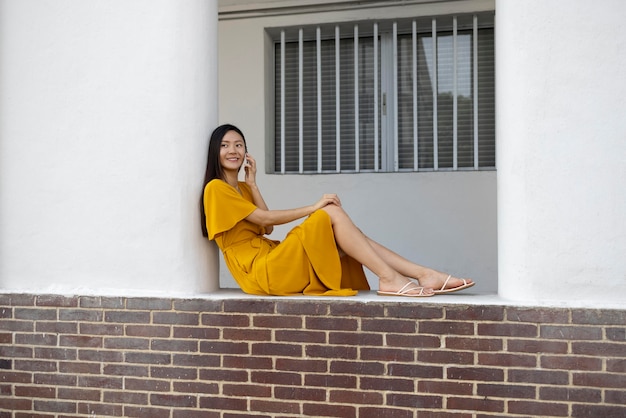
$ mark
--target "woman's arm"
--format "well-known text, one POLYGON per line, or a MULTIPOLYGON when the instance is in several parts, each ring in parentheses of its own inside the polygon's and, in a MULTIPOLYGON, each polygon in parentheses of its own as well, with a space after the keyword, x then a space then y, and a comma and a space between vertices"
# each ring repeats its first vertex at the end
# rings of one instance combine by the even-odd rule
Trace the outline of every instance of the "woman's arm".
MULTIPOLYGON (((260 209, 265 211, 269 210, 266 204, 256 183, 256 170, 257 168, 255 160, 250 154, 246 153, 246 163, 244 167, 245 173, 245 181, 251 190, 253 199, 253 203, 260 209)), ((259 223, 256 223, 264 227, 265 230, 265 234, 270 234, 273 230, 273 224, 264 225, 259 223)))
POLYGON ((319 201, 312 205, 293 209, 279 210, 265 210, 258 207, 246 218, 249 221, 265 227, 271 225, 279 225, 291 222, 309 215, 317 210, 329 205, 334 204, 340 206, 340 202, 338 198, 335 194, 325 194, 319 201))

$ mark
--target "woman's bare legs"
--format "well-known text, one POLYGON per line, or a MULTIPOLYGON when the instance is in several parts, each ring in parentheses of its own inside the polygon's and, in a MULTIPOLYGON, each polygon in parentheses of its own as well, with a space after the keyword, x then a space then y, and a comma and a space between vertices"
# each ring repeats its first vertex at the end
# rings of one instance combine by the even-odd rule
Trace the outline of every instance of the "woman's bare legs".
MULTIPOLYGON (((328 205, 322 209, 329 214, 333 228, 335 237, 337 244, 345 253, 364 265, 379 277, 379 290, 383 291, 396 292, 408 283, 407 277, 393 267, 377 252, 369 239, 357 228, 349 217, 340 206, 332 205, 328 205)), ((422 289, 417 288, 408 292, 409 295, 414 294, 418 294, 422 289)), ((424 295, 432 294, 432 289, 423 289, 424 295)), ((398 261, 392 257, 387 258, 394 263, 398 261)), ((400 266, 401 262, 395 265, 400 266)))
MULTIPOLYGON (((442 287, 448 276, 447 274, 425 267, 410 261, 378 243, 370 238, 366 237, 369 243, 383 260, 402 275, 419 280, 421 286, 437 290, 442 287)), ((464 284, 463 280, 456 278, 451 278, 446 285, 446 288, 453 288, 464 284)), ((469 279, 465 279, 467 284, 473 282, 469 279)))

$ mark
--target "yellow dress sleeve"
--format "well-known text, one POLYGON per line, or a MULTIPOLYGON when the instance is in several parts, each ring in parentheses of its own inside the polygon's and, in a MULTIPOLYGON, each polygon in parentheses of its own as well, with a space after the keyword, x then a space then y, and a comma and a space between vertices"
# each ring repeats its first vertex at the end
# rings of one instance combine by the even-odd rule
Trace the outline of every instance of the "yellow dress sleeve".
POLYGON ((251 202, 245 199, 232 187, 222 180, 214 179, 208 183, 205 188, 203 200, 206 217, 206 223, 209 239, 213 240, 217 234, 230 230, 239 222, 244 219, 254 211, 257 207, 251 202))

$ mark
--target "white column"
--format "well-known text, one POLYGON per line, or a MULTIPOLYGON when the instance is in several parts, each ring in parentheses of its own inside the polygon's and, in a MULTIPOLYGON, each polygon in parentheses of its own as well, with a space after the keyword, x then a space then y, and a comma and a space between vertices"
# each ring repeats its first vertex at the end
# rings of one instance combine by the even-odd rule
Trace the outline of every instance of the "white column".
POLYGON ((622 116, 626 91, 626 56, 622 53, 626 38, 622 26, 626 3, 618 0, 603 1, 601 7, 593 0, 568 0, 511 2, 498 0, 496 4, 497 116, 498 166, 499 292, 503 297, 533 302, 552 300, 607 303, 626 300, 626 194, 625 190, 626 171, 625 156, 626 121, 622 116))
POLYGON ((10 291, 113 294, 192 294, 217 288, 217 250, 201 237, 198 211, 209 136, 217 121, 217 2, 200 0, 70 1, 2 0, 0 10, 0 289, 10 291))

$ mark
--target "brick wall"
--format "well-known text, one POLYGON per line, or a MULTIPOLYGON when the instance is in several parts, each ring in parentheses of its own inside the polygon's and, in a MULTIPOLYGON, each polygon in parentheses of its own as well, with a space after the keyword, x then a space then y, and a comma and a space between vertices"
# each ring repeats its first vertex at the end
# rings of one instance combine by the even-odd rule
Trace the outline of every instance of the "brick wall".
POLYGON ((87 417, 121 416, 158 418, 265 417, 493 417, 497 416, 588 417, 626 417, 626 310, 603 310, 450 305, 411 300, 394 302, 299 298, 183 299, 0 294, 0 418, 87 417))

